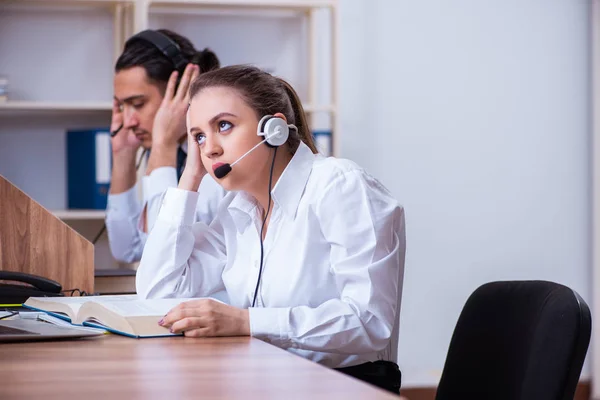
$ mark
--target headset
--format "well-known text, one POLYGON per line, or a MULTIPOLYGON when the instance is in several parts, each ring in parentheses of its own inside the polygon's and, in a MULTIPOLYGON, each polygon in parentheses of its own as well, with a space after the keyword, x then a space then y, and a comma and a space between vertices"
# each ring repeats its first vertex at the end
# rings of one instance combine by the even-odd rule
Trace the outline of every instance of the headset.
POLYGON ((263 237, 263 233, 266 220, 269 214, 271 203, 272 180, 273 174, 274 164, 278 147, 286 143, 289 137, 289 133, 290 129, 294 130, 297 134, 298 129, 295 125, 287 123, 284 119, 270 115, 265 115, 259 122, 256 135, 265 137, 264 141, 268 147, 274 148, 272 161, 270 169, 268 191, 268 207, 263 220, 260 233, 260 248, 261 252, 259 272, 252 302, 252 307, 255 307, 258 292, 261 279, 264 258, 263 237))
POLYGON ((140 32, 129 38, 126 42, 125 47, 136 41, 141 40, 149 43, 153 45, 167 58, 172 62, 176 70, 180 71, 181 73, 189 62, 183 54, 179 45, 166 35, 157 31, 148 29, 140 32))
MULTIPOLYGON (((179 73, 178 81, 181 78, 184 70, 189 62, 182 52, 180 46, 168 36, 160 32, 149 29, 140 32, 134 35, 127 40, 125 44, 125 48, 136 41, 143 41, 152 45, 168 59, 170 60, 174 67, 179 73)), ((112 138, 122 129, 123 125, 122 123, 118 128, 110 132, 112 138)))
POLYGON ((258 136, 264 137, 264 139, 231 164, 227 163, 216 168, 214 172, 216 177, 220 179, 224 178, 232 169, 232 167, 257 148, 264 143, 271 148, 274 148, 273 156, 270 169, 268 191, 268 207, 265 213, 260 232, 260 248, 261 252, 259 272, 252 302, 252 307, 255 306, 262 273, 264 258, 263 235, 265 223, 270 210, 271 202, 272 179, 273 175, 274 164, 278 147, 287 142, 290 133, 290 129, 296 132, 297 135, 298 130, 296 126, 292 124, 288 124, 284 119, 270 115, 266 115, 258 122, 257 133, 258 136))
POLYGON ((234 162, 230 164, 229 163, 222 165, 215 169, 215 176, 219 179, 223 178, 231 171, 233 166, 239 162, 262 144, 265 143, 272 148, 276 148, 288 141, 290 128, 297 133, 298 130, 296 126, 292 124, 288 124, 284 119, 271 115, 267 115, 262 117, 258 124, 257 135, 265 138, 260 142, 244 154, 234 162))
POLYGON ((257 135, 265 137, 266 144, 270 147, 275 148, 286 143, 289 137, 289 133, 290 129, 294 130, 297 134, 297 128, 294 124, 289 124, 283 119, 279 117, 275 117, 272 115, 266 115, 261 118, 258 125, 257 135))

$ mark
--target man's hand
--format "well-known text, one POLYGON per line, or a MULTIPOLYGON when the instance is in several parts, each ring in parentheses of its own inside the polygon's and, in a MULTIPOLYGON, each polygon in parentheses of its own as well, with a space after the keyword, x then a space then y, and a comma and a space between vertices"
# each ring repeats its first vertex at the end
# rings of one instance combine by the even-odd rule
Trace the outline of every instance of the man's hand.
POLYGON ((186 133, 186 113, 189 102, 189 87, 191 83, 199 74, 199 67, 194 64, 188 64, 185 70, 178 87, 176 89, 178 74, 177 70, 173 72, 169 79, 163 100, 155 116, 152 135, 152 149, 148 163, 146 175, 149 175, 154 169, 165 166, 176 167, 177 161, 176 155, 178 146, 186 133))
POLYGON ((188 64, 185 70, 178 87, 175 91, 178 76, 178 72, 174 71, 170 76, 162 103, 155 116, 153 128, 153 144, 174 148, 176 148, 186 133, 185 117, 189 102, 189 89, 191 82, 199 75, 199 67, 194 64, 188 64))
POLYGON ((141 144, 141 143, 133 133, 123 127, 124 120, 122 108, 117 99, 113 99, 113 106, 111 124, 110 126, 112 150, 113 154, 118 154, 124 151, 128 152, 130 154, 135 154, 141 144))
POLYGON ((113 107, 111 124, 110 128, 111 132, 111 145, 113 160, 111 179, 111 183, 109 192, 112 194, 118 194, 127 191, 135 185, 136 179, 136 168, 135 163, 136 155, 141 143, 133 133, 132 131, 123 127, 124 120, 122 108, 117 99, 113 99, 113 107))

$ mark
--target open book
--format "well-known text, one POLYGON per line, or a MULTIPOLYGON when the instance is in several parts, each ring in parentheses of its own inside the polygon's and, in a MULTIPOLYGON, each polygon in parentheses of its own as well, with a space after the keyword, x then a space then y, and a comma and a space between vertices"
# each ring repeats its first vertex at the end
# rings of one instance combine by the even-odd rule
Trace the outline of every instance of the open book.
POLYGON ((82 325, 102 328, 117 334, 138 338, 169 336, 175 336, 168 329, 158 325, 158 321, 169 311, 178 304, 192 299, 187 298, 167 299, 140 299, 135 295, 118 295, 114 296, 53 297, 30 297, 23 305, 28 308, 38 311, 42 311, 54 316, 70 322, 75 325, 82 325))

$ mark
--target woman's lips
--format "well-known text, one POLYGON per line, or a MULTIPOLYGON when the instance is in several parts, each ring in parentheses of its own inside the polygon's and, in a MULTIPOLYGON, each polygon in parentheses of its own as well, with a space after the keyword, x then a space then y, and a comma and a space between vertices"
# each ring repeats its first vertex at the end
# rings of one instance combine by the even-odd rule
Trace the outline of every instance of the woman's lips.
POLYGON ((213 172, 218 168, 221 166, 225 165, 224 163, 218 162, 212 165, 213 172))

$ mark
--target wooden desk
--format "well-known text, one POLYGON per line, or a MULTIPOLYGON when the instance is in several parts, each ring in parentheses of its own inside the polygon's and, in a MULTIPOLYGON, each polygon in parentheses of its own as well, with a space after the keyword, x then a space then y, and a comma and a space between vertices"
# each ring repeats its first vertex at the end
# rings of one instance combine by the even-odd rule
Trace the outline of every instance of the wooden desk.
POLYGON ((182 338, 133 339, 114 335, 106 335, 102 337, 68 341, 40 342, 0 344, 0 398, 4 400, 37 398, 84 399, 207 399, 211 398, 236 399, 371 399, 399 399, 399 397, 253 338, 214 338, 208 339, 182 338))

